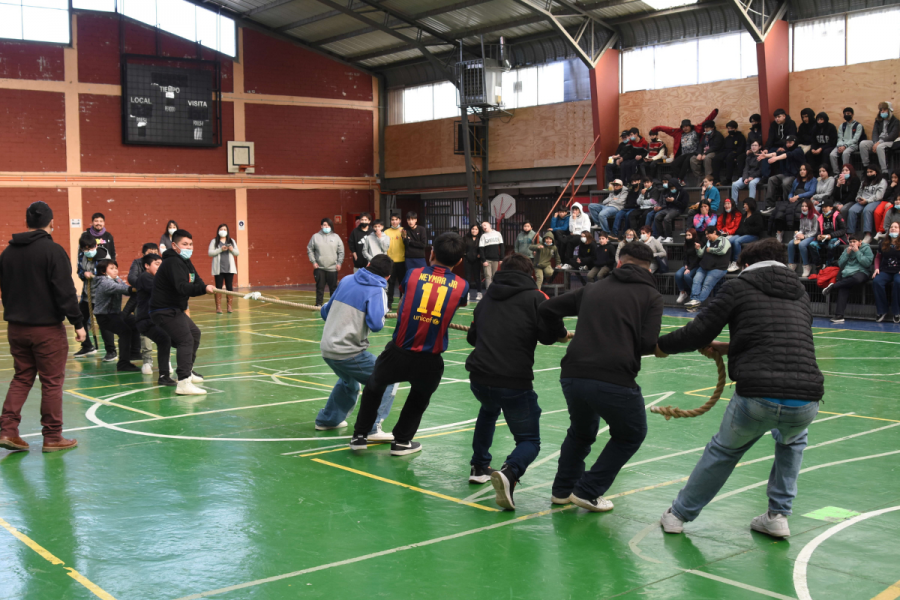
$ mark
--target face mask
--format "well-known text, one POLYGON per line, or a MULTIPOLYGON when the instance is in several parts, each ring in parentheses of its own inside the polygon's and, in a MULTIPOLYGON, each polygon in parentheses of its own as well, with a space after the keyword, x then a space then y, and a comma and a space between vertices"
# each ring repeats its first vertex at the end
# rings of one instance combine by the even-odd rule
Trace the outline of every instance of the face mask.
POLYGON ((726 207, 725 210, 726 213, 730 213, 732 211, 731 207, 726 207))
POLYGON ((332 231, 330 227, 325 227, 321 229, 324 234, 328 234, 332 231))
POLYGON ((587 243, 587 238, 585 237, 581 237, 581 242, 583 243, 587 243))
POLYGON ((891 238, 895 239, 899 236, 900 236, 897 232, 893 232, 889 233, 889 235, 891 238))
POLYGON ((219 230, 219 232, 218 233, 220 238, 223 238, 227 236, 228 234, 227 230, 219 230))
POLYGON ((889 118, 889 113, 887 112, 883 112, 881 113, 880 114, 883 120, 889 118))
POLYGON ((636 136, 633 136, 633 135, 628 138, 632 141, 634 141, 636 138, 636 136))
POLYGON ((842 174, 843 179, 845 180, 849 180, 850 175, 847 172, 846 174, 842 174))
POLYGON ((642 234, 640 237, 641 241, 646 242, 648 237, 646 234, 642 234))
POLYGON ((93 250, 88 250, 84 252, 84 256, 88 258, 93 258, 97 255, 97 250, 95 249, 93 250))
POLYGON ((391 225, 391 229, 398 230, 396 229, 400 229, 400 225, 399 224, 397 225, 391 225))
POLYGON ((802 210, 801 208, 801 213, 804 215, 808 214, 808 210, 807 208, 803 208, 802 210))
POLYGON ((170 228, 166 231, 168 231, 169 235, 172 235, 178 230, 174 228, 170 228))
POLYGON ((898 202, 894 204, 894 208, 900 210, 900 202, 898 202))
POLYGON ((626 242, 632 242, 634 238, 632 237, 626 237, 626 242))
POLYGON ((667 189, 669 187, 668 183, 665 182, 662 185, 664 186, 662 187, 667 189))
POLYGON ((360 225, 360 227, 365 228, 366 228, 371 224, 368 222, 362 222, 361 220, 360 225))
POLYGON ((830 215, 832 211, 830 207, 823 210, 823 215, 826 217, 830 216, 830 215))
POLYGON ((553 242, 551 241, 545 241, 545 245, 548 246, 552 246, 553 244, 553 242))
POLYGON ((852 120, 853 119, 853 115, 851 114, 845 114, 844 116, 844 120, 848 122, 852 120))
POLYGON ((179 253, 179 254, 183 259, 188 260, 191 258, 193 251, 192 249, 181 249, 179 253))

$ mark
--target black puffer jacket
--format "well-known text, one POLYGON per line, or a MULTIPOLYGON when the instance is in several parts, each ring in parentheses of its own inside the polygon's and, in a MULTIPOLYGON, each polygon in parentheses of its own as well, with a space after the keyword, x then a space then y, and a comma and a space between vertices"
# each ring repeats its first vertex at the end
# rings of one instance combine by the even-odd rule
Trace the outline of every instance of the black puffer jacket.
POLYGON ((660 338, 657 344, 664 353, 671 354, 693 351, 707 346, 728 326, 730 334, 728 369, 730 378, 736 382, 736 392, 742 396, 819 401, 824 394, 824 378, 817 365, 811 328, 812 316, 809 298, 797 275, 778 262, 768 261, 746 268, 738 278, 728 281, 708 306, 689 324, 660 338))

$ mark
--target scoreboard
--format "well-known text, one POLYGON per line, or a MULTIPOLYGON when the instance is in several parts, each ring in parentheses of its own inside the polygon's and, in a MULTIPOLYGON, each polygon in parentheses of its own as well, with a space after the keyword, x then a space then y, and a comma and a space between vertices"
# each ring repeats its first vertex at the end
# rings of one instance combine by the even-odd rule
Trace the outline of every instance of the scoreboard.
POLYGON ((154 145, 200 147, 216 147, 220 145, 218 126, 217 76, 218 72, 215 63, 189 64, 174 66, 129 62, 123 59, 123 143, 137 145, 154 145))

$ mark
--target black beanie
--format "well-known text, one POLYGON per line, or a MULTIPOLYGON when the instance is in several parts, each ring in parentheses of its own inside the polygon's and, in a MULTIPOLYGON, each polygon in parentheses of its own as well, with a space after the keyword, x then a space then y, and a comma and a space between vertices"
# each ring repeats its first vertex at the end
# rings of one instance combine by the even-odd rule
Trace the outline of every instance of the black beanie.
POLYGON ((29 228, 38 229, 47 227, 53 218, 53 211, 44 201, 36 201, 29 206, 26 212, 26 223, 29 228))
POLYGON ((684 119, 681 123, 681 127, 686 127, 684 126, 692 127, 692 123, 691 123, 690 119, 684 119))

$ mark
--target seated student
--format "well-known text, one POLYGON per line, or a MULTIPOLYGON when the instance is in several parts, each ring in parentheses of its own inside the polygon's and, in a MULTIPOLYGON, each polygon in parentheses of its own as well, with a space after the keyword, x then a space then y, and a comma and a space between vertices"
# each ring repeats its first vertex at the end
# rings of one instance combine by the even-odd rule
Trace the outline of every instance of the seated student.
POLYGON ((608 235, 604 232, 599 233, 599 241, 595 248, 594 265, 589 272, 587 278, 590 283, 604 279, 615 268, 616 262, 616 253, 617 249, 609 242, 608 235))
POLYGON ((576 247, 580 242, 581 232, 591 230, 591 221, 587 214, 583 213, 583 206, 578 202, 574 202, 571 207, 571 215, 569 221, 569 233, 559 249, 561 255, 564 263, 560 268, 567 268, 570 263, 576 247))
POLYGON ((757 114, 752 114, 749 119, 750 125, 750 129, 747 135, 746 143, 747 147, 743 156, 739 158, 737 165, 737 171, 736 175, 740 175, 744 170, 746 161, 750 160, 751 152, 751 146, 754 141, 758 142, 759 148, 764 148, 764 141, 761 123, 761 115, 757 114))
POLYGON ((859 142, 859 148, 860 156, 863 166, 867 167, 872 159, 873 154, 877 155, 881 172, 887 176, 888 171, 886 151, 891 148, 894 142, 900 135, 900 122, 893 113, 891 102, 884 101, 878 104, 878 109, 870 140, 863 140, 859 142))
POLYGON ((685 239, 683 253, 683 265, 675 274, 675 282, 678 295, 676 302, 678 304, 683 304, 690 296, 692 288, 694 274, 699 266, 700 260, 700 256, 696 251, 696 244, 699 238, 696 230, 690 227, 685 234, 685 239))
POLYGON ((665 163, 667 156, 667 147, 665 143, 659 139, 659 130, 654 128, 650 130, 649 134, 650 138, 647 149, 647 155, 643 157, 643 161, 640 165, 640 169, 643 175, 651 179, 655 179, 658 171, 658 166, 665 163))
POLYGON ((891 286, 891 301, 890 312, 894 323, 900 324, 900 223, 891 223, 887 237, 883 238, 874 262, 875 267, 873 285, 876 307, 876 322, 883 322, 888 311, 887 288, 891 286))
POLYGON ((644 178, 641 182, 641 190, 637 200, 637 208, 633 211, 629 217, 629 225, 631 229, 637 229, 644 225, 651 225, 654 213, 654 209, 658 204, 658 199, 659 193, 649 178, 644 178))
POLYGON ((737 230, 734 235, 728 237, 728 241, 732 248, 732 254, 731 261, 727 270, 729 273, 739 271, 740 267, 738 263, 742 244, 747 244, 759 240, 765 229, 765 225, 762 217, 757 210, 757 205, 754 198, 747 198, 743 203, 744 212, 737 230))
POLYGON ((623 155, 624 159, 621 166, 622 175, 622 179, 626 181, 630 180, 637 172, 640 177, 639 170, 644 158, 648 152, 648 141, 642 137, 638 128, 634 127, 629 130, 629 139, 628 144, 623 155))
POLYGON ((708 228, 715 229, 717 224, 717 214, 710 214, 710 205, 706 202, 702 202, 697 213, 693 217, 692 221, 693 227, 697 232, 697 241, 701 243, 705 240, 705 233, 708 228))
POLYGON ((742 220, 742 212, 736 208, 735 203, 731 198, 724 199, 724 211, 722 216, 718 220, 717 227, 727 237, 735 236, 742 220))
POLYGON ((797 135, 799 147, 803 150, 804 154, 810 152, 814 138, 814 133, 816 125, 815 118, 815 114, 811 108, 805 108, 801 110, 801 122, 798 127, 797 135))
POLYGON ((817 211, 821 210, 821 206, 825 203, 830 201, 833 195, 835 183, 835 179, 830 176, 829 167, 827 163, 819 166, 818 171, 819 176, 816 181, 816 189, 811 199, 816 207, 817 211))
POLYGON ((829 266, 835 263, 840 253, 840 245, 848 243, 845 221, 839 211, 829 204, 825 204, 822 208, 822 212, 818 217, 819 225, 816 240, 810 243, 808 247, 810 254, 810 263, 817 271, 822 265, 829 266))
MULTIPOLYGON (((167 333, 155 325, 150 318, 149 311, 151 297, 154 285, 154 278, 162 262, 162 257, 149 253, 142 258, 142 267, 144 271, 138 276, 134 278, 132 286, 136 291, 137 306, 135 312, 135 327, 140 334, 157 345, 157 353, 159 373, 158 386, 176 386, 177 382, 171 378, 171 364, 170 359, 171 339, 167 333)), ((152 373, 152 353, 150 365, 152 373)), ((142 368, 144 375, 148 373, 142 368)), ((145 362, 144 367, 149 364, 145 362)))
POLYGON ((590 271, 594 266, 597 248, 590 230, 586 230, 581 233, 580 242, 576 249, 571 265, 576 268, 582 271, 590 271))
POLYGON ((819 233, 819 225, 818 214, 811 199, 802 202, 799 222, 799 230, 794 234, 794 239, 788 243, 788 268, 796 271, 796 254, 799 252, 803 267, 802 278, 807 278, 811 273, 812 265, 810 264, 809 245, 816 240, 819 233))
POLYGON ((628 150, 630 134, 629 130, 623 130, 620 134, 620 141, 615 153, 608 158, 608 163, 605 167, 605 181, 610 182, 622 176, 621 166, 625 159, 624 157, 628 150))
POLYGON ((662 179, 663 190, 661 194, 661 206, 657 207, 654 222, 653 229, 659 240, 664 243, 669 243, 673 241, 672 237, 674 221, 685 209, 687 205, 687 194, 681 187, 677 177, 670 175, 664 175, 662 179))
POLYGON ((717 129, 714 121, 708 120, 703 123, 703 135, 700 141, 699 153, 694 156, 690 159, 690 168, 699 179, 702 175, 713 176, 713 161, 717 156, 722 154, 724 147, 724 137, 717 129))
MULTIPOLYGON (((770 125, 768 137, 764 146, 767 157, 774 157, 788 149, 786 144, 789 137, 793 137, 796 144, 797 125, 783 109, 779 108, 774 111, 773 115, 774 119, 770 125)), ((767 179, 770 175, 778 172, 778 167, 771 167, 776 163, 771 162, 761 162, 761 176, 763 180, 767 179)), ((781 172, 784 173, 784 165, 782 165, 781 172)), ((801 157, 798 162, 803 162, 801 157)))
POLYGON ((832 197, 831 203, 837 211, 841 211, 845 207, 850 208, 855 202, 858 195, 861 182, 857 175, 854 167, 850 164, 845 164, 836 178, 834 191, 832 197))
MULTIPOLYGON (((781 173, 769 177, 767 187, 766 208, 760 212, 764 215, 772 214, 776 209, 776 203, 780 197, 783 201, 789 197, 793 187, 794 180, 799 173, 801 165, 803 165, 804 155, 802 151, 797 145, 796 136, 791 135, 785 139, 784 150, 766 154, 768 159, 761 165, 770 165, 782 162, 781 173)), ((765 179, 766 173, 763 167, 762 175, 765 179)))
POLYGON ((724 139, 721 161, 718 155, 713 162, 713 173, 716 182, 721 182, 726 185, 730 185, 742 172, 742 167, 738 170, 738 165, 744 165, 746 156, 747 140, 743 133, 738 130, 738 125, 736 121, 732 120, 726 124, 727 135, 724 139))
POLYGON ((548 298, 534 286, 532 261, 521 255, 513 255, 505 261, 485 299, 476 306, 466 340, 474 349, 466 359, 465 368, 469 372, 470 388, 480 405, 473 435, 469 483, 491 482, 496 492, 496 504, 508 510, 515 510, 514 489, 540 451, 540 408, 533 384, 534 353, 537 344, 550 345, 567 337, 562 318, 546 320, 539 316, 539 307, 548 298), (496 472, 490 465, 492 458, 490 452, 497 420, 502 412, 516 446, 507 457, 501 469, 496 472))
POLYGON ((885 215, 894 205, 900 194, 900 169, 893 171, 890 175, 890 181, 881 202, 874 212, 874 223, 878 232, 875 237, 878 242, 887 235, 884 224, 885 220, 885 215))
POLYGON ((637 208, 637 203, 641 193, 641 179, 639 174, 636 174, 631 177, 630 186, 627 191, 625 202, 621 210, 616 213, 613 226, 613 234, 620 238, 629 224, 629 217, 637 208))
POLYGON ((132 287, 118 277, 118 267, 116 261, 112 259, 107 259, 97 264, 97 276, 92 279, 92 290, 94 306, 94 314, 99 325, 119 336, 119 354, 116 372, 138 372, 142 370, 130 362, 131 354, 131 346, 133 337, 138 335, 134 315, 121 313, 121 298, 123 294, 131 295, 132 287))
POLYGON ((652 250, 654 259, 650 265, 650 272, 654 273, 659 270, 660 260, 665 260, 667 256, 666 250, 665 249, 660 241, 652 236, 652 230, 650 226, 642 226, 639 231, 640 240, 652 250))
POLYGON ((695 215, 700 212, 700 206, 704 203, 710 204, 710 214, 718 215, 721 198, 719 191, 714 184, 714 180, 712 176, 706 176, 701 181, 701 197, 699 201, 689 207, 688 219, 685 224, 686 228, 693 220, 695 215))
POLYGON ((873 253, 869 245, 862 245, 857 237, 851 236, 847 247, 841 255, 838 261, 840 272, 838 280, 828 285, 822 292, 825 297, 837 291, 837 299, 835 305, 835 315, 830 321, 835 324, 844 323, 844 312, 852 290, 865 284, 871 277, 874 258, 873 253))
POLYGON ((731 184, 731 197, 737 201, 740 190, 749 189, 749 197, 756 198, 757 188, 760 181, 760 162, 761 152, 759 142, 753 141, 750 146, 747 158, 743 168, 742 175, 731 184))
POLYGON ((887 188, 887 183, 876 167, 871 165, 866 168, 866 174, 860 185, 859 191, 855 203, 844 205, 841 212, 848 224, 848 231, 852 234, 856 233, 860 215, 862 214, 862 231, 866 234, 861 242, 865 245, 870 244, 874 230, 874 213, 881 201, 887 188))
POLYGON ((776 202, 776 209, 769 223, 770 232, 775 231, 779 242, 783 241, 783 231, 795 231, 795 225, 801 205, 807 200, 812 198, 816 189, 816 179, 813 175, 811 167, 806 164, 802 164, 797 175, 792 182, 790 191, 785 198, 776 202))
MULTIPOLYGON (((554 239, 557 245, 560 245, 568 234, 569 217, 567 208, 564 206, 560 206, 555 214, 551 219, 551 228, 554 239)), ((593 203, 590 207, 596 206, 593 203)))
MULTIPOLYGON (((702 125, 693 126, 690 119, 683 119, 679 128, 674 128, 663 126, 656 126, 655 129, 674 138, 672 153, 674 160, 671 164, 676 178, 684 186, 683 179, 690 167, 690 159, 699 152, 700 135, 702 131, 702 125)), ((714 109, 704 121, 714 120, 718 114, 718 109, 714 109)))
POLYGON ((623 183, 619 178, 611 181, 612 191, 599 203, 589 204, 590 220, 599 226, 602 230, 608 234, 610 233, 608 219, 614 217, 624 206, 629 191, 623 188, 623 183))
POLYGON ((395 330, 392 339, 378 358, 371 376, 365 385, 350 445, 350 450, 365 450, 368 444, 367 434, 375 424, 381 399, 388 385, 406 382, 410 383, 410 391, 393 431, 394 439, 389 453, 393 456, 403 456, 421 451, 423 445, 413 440, 432 395, 436 391, 444 372, 442 353, 447 350, 449 326, 457 309, 467 304, 468 284, 451 271, 462 262, 465 255, 465 244, 463 239, 455 233, 444 233, 434 239, 431 252, 431 265, 411 270, 406 276, 404 298, 399 307, 395 330), (423 306, 430 312, 423 321, 418 310, 423 306))
POLYGON ((371 263, 372 259, 376 256, 383 254, 387 254, 390 248, 391 239, 388 235, 384 233, 384 224, 381 219, 377 219, 372 222, 372 232, 363 238, 362 251, 363 256, 367 263, 371 263))
MULTIPOLYGON (((96 266, 98 262, 109 258, 107 248, 99 247, 95 237, 86 232, 79 237, 79 250, 77 268, 77 274, 83 283, 83 287, 79 305, 88 335, 82 343, 81 348, 74 354, 74 358, 81 358, 96 354, 97 350, 91 340, 90 323, 90 306, 88 300, 88 291, 92 280, 96 275, 96 266)), ((117 359, 114 334, 110 331, 101 328, 100 332, 105 347, 106 355, 102 361, 109 362, 117 359)))
POLYGON ((624 238, 617 244, 615 255, 615 260, 618 265, 618 263, 621 251, 624 246, 633 242, 637 239, 637 235, 635 230, 629 229, 625 232, 624 238))
POLYGON ((844 165, 851 163, 852 153, 859 150, 859 144, 864 135, 864 128, 859 122, 854 119, 854 111, 852 107, 846 107, 843 112, 844 123, 837 129, 838 133, 836 142, 836 146, 829 155, 830 160, 833 172, 838 172, 840 163, 844 165))
POLYGON ((535 274, 535 278, 538 290, 541 289, 545 276, 550 281, 553 277, 554 268, 552 262, 557 265, 561 265, 562 261, 557 248, 554 244, 554 237, 548 233, 543 237, 543 244, 535 244, 528 247, 534 252, 535 274))
POLYGON ((714 229, 709 229, 706 234, 707 238, 705 246, 695 241, 695 250, 700 258, 700 263, 693 278, 691 297, 685 304, 685 308, 697 308, 709 297, 718 282, 725 276, 729 261, 731 246, 727 239, 714 229))
POLYGON ((835 126, 829 122, 829 118, 826 112, 820 112, 816 117, 816 126, 813 133, 813 141, 810 150, 806 153, 807 162, 816 168, 822 165, 830 166, 829 156, 836 146, 837 136, 837 130, 835 126))
POLYGON ((900 223, 900 192, 894 196, 891 204, 885 211, 883 221, 883 226, 885 231, 889 231, 892 223, 900 223))

